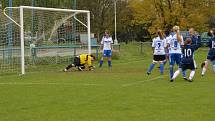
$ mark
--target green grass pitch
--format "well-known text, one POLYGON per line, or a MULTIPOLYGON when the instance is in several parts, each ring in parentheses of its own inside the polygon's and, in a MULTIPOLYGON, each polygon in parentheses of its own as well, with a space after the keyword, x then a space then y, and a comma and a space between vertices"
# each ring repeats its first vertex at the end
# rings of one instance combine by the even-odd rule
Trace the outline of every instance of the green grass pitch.
POLYGON ((12 74, 0 74, 0 121, 215 121, 215 76, 211 69, 208 70, 205 77, 200 77, 200 64, 205 58, 207 53, 206 48, 197 51, 195 57, 197 61, 198 67, 196 74, 194 78, 194 82, 190 83, 183 80, 181 76, 172 83, 169 82, 168 69, 168 65, 165 66, 165 76, 160 76, 157 68, 156 67, 150 76, 146 75, 146 71, 151 61, 152 55, 150 47, 144 47, 144 51, 142 55, 138 45, 130 44, 128 45, 122 44, 122 47, 119 60, 114 60, 112 70, 107 69, 107 62, 102 69, 97 68, 95 71, 87 72, 69 72, 65 73, 59 71, 67 65, 47 66, 37 67, 31 72, 27 72, 26 76, 20 76, 12 74))

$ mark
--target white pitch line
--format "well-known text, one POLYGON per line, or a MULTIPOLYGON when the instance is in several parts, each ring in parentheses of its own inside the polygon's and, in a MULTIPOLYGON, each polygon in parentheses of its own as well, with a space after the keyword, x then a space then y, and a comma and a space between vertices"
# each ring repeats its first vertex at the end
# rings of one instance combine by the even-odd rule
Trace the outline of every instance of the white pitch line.
POLYGON ((25 85, 23 86, 32 85, 63 85, 78 86, 105 86, 102 84, 97 84, 83 83, 32 83, 34 82, 30 83, 29 81, 29 83, 15 82, 10 82, 6 83, 0 83, 0 85, 25 85))
POLYGON ((140 81, 135 82, 131 83, 123 84, 122 87, 127 87, 135 85, 142 83, 151 81, 163 78, 165 76, 159 76, 151 79, 140 81))

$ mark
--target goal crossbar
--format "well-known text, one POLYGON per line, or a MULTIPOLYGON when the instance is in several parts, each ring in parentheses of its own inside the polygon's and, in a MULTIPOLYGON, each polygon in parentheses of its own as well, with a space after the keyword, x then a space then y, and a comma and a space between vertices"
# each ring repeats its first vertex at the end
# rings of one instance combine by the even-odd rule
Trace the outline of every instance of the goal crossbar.
MULTIPOLYGON (((90 13, 90 11, 86 10, 80 10, 66 9, 52 8, 37 7, 27 6, 21 6, 19 7, 6 7, 4 8, 4 12, 3 12, 5 16, 11 20, 13 22, 20 27, 21 27, 20 24, 19 24, 8 15, 7 15, 5 11, 8 9, 21 9, 19 8, 28 9, 34 9, 41 10, 52 11, 56 11, 60 12, 58 11, 65 12, 75 12, 76 14, 81 13, 90 13)), ((75 17, 75 14, 71 16, 74 16, 74 17, 78 22, 82 24, 86 27, 89 27, 86 25, 78 19, 75 17)))

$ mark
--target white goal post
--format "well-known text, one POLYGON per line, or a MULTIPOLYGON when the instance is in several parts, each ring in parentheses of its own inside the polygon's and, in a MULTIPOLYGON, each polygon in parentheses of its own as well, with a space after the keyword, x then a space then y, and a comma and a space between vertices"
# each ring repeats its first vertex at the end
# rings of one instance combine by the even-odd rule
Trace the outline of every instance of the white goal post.
MULTIPOLYGON (((20 43, 21 51, 21 74, 25 74, 25 32, 24 28, 25 30, 24 24, 25 26, 25 22, 24 18, 25 16, 24 12, 26 9, 31 10, 49 11, 55 12, 65 12, 70 13, 71 11, 71 15, 68 18, 72 17, 80 24, 81 24, 87 28, 87 35, 88 53, 91 54, 91 41, 90 18, 90 11, 86 10, 79 10, 65 9, 53 8, 39 7, 25 6, 21 6, 19 7, 6 7, 4 10, 4 15, 14 23, 18 26, 20 27, 20 37, 21 45, 20 43), (18 9, 19 11, 19 20, 14 20, 11 16, 7 14, 6 10, 10 10, 8 9, 18 9), (76 19, 76 14, 80 14, 78 13, 82 13, 86 14, 87 18, 86 23, 84 23, 80 20, 77 17, 76 19)), ((62 23, 58 22, 58 26, 57 23, 54 29, 57 29, 60 25, 62 23)), ((66 21, 67 18, 65 18, 61 20, 63 21, 62 22, 66 21)), ((54 30, 53 29, 50 36, 52 36, 54 30)))

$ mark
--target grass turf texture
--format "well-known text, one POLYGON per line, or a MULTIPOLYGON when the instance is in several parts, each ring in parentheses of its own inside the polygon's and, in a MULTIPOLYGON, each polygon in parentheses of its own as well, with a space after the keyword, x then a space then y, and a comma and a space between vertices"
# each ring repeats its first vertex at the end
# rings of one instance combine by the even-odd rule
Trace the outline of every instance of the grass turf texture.
MULTIPOLYGON (((151 49, 145 45, 143 54, 140 54, 140 49, 138 45, 134 44, 124 45, 123 43, 119 60, 114 60, 112 70, 107 69, 107 63, 105 63, 103 68, 90 72, 69 72, 65 73, 59 71, 67 65, 47 66, 43 66, 35 68, 24 76, 20 76, 12 74, 1 74, 0 79, 0 121, 144 121, 211 121, 215 120, 215 98, 214 93, 215 77, 211 70, 207 71, 205 78, 200 76, 200 69, 198 69, 194 78, 194 82, 190 83, 183 80, 181 76, 172 83, 169 82, 168 69, 168 65, 165 66, 165 76, 160 76, 157 68, 156 67, 150 76, 146 75, 146 71, 151 61, 151 49)), ((195 56, 199 68, 202 61, 205 59, 207 51, 199 50, 195 56)))

